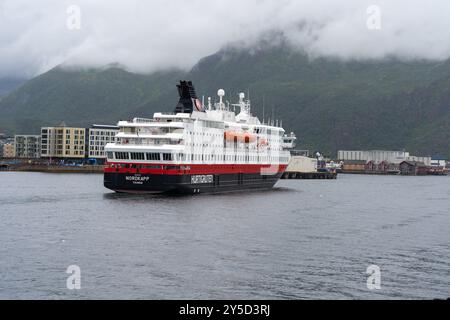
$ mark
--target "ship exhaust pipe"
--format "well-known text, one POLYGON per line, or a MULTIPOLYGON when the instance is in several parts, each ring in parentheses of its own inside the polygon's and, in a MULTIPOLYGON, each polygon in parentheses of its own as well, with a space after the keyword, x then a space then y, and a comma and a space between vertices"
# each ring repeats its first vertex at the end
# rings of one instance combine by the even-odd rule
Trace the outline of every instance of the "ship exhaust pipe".
POLYGON ((177 85, 177 88, 179 96, 179 101, 175 109, 174 113, 191 113, 194 111, 205 112, 204 108, 201 102, 198 98, 194 87, 191 81, 180 81, 180 84, 177 85))

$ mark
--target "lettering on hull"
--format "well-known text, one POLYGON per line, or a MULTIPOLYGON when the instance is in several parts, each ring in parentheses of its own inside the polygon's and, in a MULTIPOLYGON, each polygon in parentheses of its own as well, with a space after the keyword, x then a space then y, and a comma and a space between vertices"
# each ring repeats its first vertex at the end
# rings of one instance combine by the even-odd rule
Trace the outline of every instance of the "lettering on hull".
POLYGON ((212 175, 192 175, 191 178, 191 183, 194 184, 206 184, 213 183, 214 181, 214 176, 212 175))
POLYGON ((127 176, 125 177, 126 181, 130 181, 134 184, 141 185, 145 182, 147 182, 151 179, 147 176, 138 176, 135 175, 131 176, 127 176))

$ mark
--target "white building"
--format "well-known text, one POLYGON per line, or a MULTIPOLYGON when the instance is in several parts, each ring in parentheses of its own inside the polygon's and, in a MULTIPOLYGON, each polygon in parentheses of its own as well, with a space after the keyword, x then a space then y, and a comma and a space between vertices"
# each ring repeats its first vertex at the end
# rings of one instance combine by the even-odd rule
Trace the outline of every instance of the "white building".
POLYGON ((88 143, 88 157, 96 159, 106 159, 106 155, 104 149, 106 144, 117 142, 115 137, 119 130, 119 126, 103 125, 98 125, 94 124, 89 130, 88 143))
POLYGON ((314 158, 311 158, 303 156, 292 156, 288 166, 286 170, 286 172, 297 172, 306 173, 317 172, 318 162, 318 160, 314 158))
POLYGON ((432 165, 431 164, 431 157, 425 157, 411 156, 409 152, 401 151, 372 150, 364 151, 355 151, 340 150, 338 153, 338 160, 343 161, 354 160, 365 161, 367 162, 372 161, 376 163, 380 163, 384 161, 394 164, 398 164, 404 161, 414 161, 421 162, 428 166, 432 165))
POLYGON ((41 135, 14 135, 15 158, 24 158, 28 159, 35 158, 40 158, 41 154, 41 135))
POLYGON ((433 158, 431 161, 431 166, 436 167, 445 168, 447 164, 447 161, 443 158, 433 158))

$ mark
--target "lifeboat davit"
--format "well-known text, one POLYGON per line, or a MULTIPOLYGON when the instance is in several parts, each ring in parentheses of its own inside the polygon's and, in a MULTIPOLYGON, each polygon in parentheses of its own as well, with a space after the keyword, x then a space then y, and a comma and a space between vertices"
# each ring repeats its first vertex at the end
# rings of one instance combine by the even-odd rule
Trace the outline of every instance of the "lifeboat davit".
POLYGON ((256 141, 256 136, 252 134, 248 133, 241 133, 233 131, 226 131, 225 133, 225 137, 226 141, 233 142, 238 142, 251 143, 256 141))

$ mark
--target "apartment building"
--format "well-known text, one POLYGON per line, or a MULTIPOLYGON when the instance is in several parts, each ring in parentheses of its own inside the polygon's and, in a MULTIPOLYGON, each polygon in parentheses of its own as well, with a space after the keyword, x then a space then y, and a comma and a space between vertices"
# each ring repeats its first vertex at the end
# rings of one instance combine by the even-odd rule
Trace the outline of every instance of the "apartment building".
POLYGON ((41 135, 14 135, 15 158, 25 158, 29 159, 36 158, 40 158, 41 154, 41 135))
POLYGON ((119 126, 103 125, 98 125, 94 124, 89 130, 88 145, 88 157, 102 160, 106 159, 106 157, 104 149, 106 144, 110 143, 114 143, 116 138, 115 137, 119 130, 119 126))
POLYGON ((54 127, 41 127, 41 157, 48 158, 56 158, 79 159, 84 158, 86 154, 86 128, 69 127, 62 123, 61 125, 54 127))
POLYGON ((15 156, 14 144, 12 143, 5 143, 7 144, 3 144, 2 157, 5 158, 14 158, 15 156))

